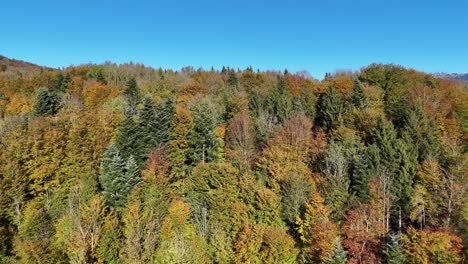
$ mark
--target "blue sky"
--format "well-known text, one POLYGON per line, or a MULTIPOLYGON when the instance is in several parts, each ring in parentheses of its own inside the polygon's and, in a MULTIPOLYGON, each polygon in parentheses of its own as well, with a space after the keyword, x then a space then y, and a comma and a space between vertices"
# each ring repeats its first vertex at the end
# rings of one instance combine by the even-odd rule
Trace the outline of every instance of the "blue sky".
POLYGON ((373 62, 394 63, 429 72, 468 72, 468 1, 398 0, 342 0, 302 1, 206 0, 190 1, 86 0, 56 1, 48 0, 5 0, 0 3, 1 16, 0 31, 0 54, 11 57, 53 67, 59 67, 90 62, 99 63, 107 60, 119 63, 131 61, 143 63, 150 66, 178 69, 187 65, 206 68, 228 66, 243 68, 250 66, 264 70, 271 69, 308 70, 315 78, 322 78, 324 73, 342 69, 355 70, 373 62))

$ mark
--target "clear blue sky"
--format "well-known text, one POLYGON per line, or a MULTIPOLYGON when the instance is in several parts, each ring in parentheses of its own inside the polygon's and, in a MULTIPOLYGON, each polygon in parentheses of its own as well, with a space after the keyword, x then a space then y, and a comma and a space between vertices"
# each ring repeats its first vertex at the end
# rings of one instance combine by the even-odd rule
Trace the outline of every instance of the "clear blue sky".
POLYGON ((324 73, 342 69, 357 69, 372 62, 395 63, 429 72, 468 72, 468 1, 398 0, 346 0, 298 1, 196 0, 192 1, 90 0, 53 1, 49 0, 5 0, 0 3, 1 16, 0 31, 0 54, 48 66, 59 67, 90 62, 99 63, 109 60, 118 63, 132 61, 156 67, 179 69, 186 65, 208 68, 212 66, 220 69, 222 65, 244 68, 251 65, 255 69, 271 69, 308 70, 314 77, 322 78, 324 73))

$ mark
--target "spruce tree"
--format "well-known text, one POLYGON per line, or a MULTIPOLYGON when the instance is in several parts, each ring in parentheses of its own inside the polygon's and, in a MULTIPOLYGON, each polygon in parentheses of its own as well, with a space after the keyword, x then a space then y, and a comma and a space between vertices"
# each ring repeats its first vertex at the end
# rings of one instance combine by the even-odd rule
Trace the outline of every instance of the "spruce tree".
POLYGON ((193 113, 193 127, 189 137, 190 153, 189 155, 192 163, 195 165, 200 162, 208 162, 217 160, 218 140, 216 136, 215 131, 217 124, 217 115, 212 105, 205 102, 202 102, 195 110, 193 113))
POLYGON ((417 150, 418 161, 421 162, 428 159, 437 157, 438 153, 438 144, 434 129, 435 126, 430 121, 424 113, 422 107, 417 101, 408 112, 406 116, 404 124, 403 133, 407 133, 414 143, 417 150))
POLYGON ((127 196, 133 188, 134 186, 138 184, 140 180, 139 173, 139 167, 132 155, 130 156, 126 162, 115 145, 116 144, 111 144, 104 154, 103 160, 101 164, 101 171, 99 179, 102 188, 104 197, 111 206, 115 208, 123 208, 126 202, 127 196))
POLYGON ((116 185, 115 182, 122 178, 124 173, 125 165, 124 159, 121 156, 119 151, 115 145, 111 144, 108 148, 104 154, 103 160, 101 164, 101 172, 99 178, 100 182, 103 192, 104 197, 108 203, 114 207, 117 207, 120 202, 116 197, 116 195, 119 191, 119 186, 116 185))
POLYGON ((355 107, 359 109, 365 108, 367 105, 367 98, 365 94, 364 93, 364 88, 363 84, 358 80, 360 79, 355 78, 353 82, 353 87, 351 95, 349 98, 349 102, 355 107))
POLYGON ((401 241, 400 236, 397 234, 389 234, 387 237, 387 242, 384 249, 383 253, 384 253, 386 263, 389 264, 402 264, 406 263, 406 259, 403 253, 401 241))
POLYGON ((157 135, 157 131, 158 123, 154 111, 152 100, 150 96, 145 96, 143 100, 143 107, 139 114, 139 120, 138 124, 139 128, 139 132, 141 133, 141 140, 143 144, 144 150, 145 153, 149 153, 158 143, 157 135))
POLYGON ((118 129, 115 143, 121 154, 124 159, 128 159, 132 155, 133 155, 138 164, 141 165, 146 161, 147 149, 145 145, 143 133, 141 127, 135 120, 130 110, 127 110, 125 119, 120 125, 118 129))
POLYGON ((166 101, 158 105, 156 109, 155 120, 155 136, 158 144, 164 144, 168 143, 170 139, 171 129, 171 123, 174 116, 175 110, 175 106, 174 102, 172 98, 168 98, 166 101))
POLYGON ((139 101, 140 95, 139 89, 135 78, 133 76, 127 83, 127 85, 124 91, 124 94, 131 109, 134 110, 136 109, 136 105, 137 105, 139 101))
POLYGON ((57 94, 48 91, 47 88, 39 88, 38 90, 33 108, 33 112, 35 116, 45 116, 54 115, 58 112, 60 103, 60 100, 57 94))
POLYGON ((323 259, 323 263, 326 264, 346 264, 347 262, 347 254, 345 250, 342 247, 341 243, 339 239, 335 239, 334 244, 334 249, 323 259))
POLYGON ((285 80, 283 76, 278 76, 277 80, 277 84, 276 86, 270 95, 267 100, 267 108, 271 115, 275 117, 278 122, 282 123, 288 119, 292 116, 293 108, 293 104, 292 100, 288 94, 285 80))
POLYGON ((52 91, 56 92, 57 93, 63 93, 67 90, 68 86, 71 81, 71 78, 69 74, 66 74, 65 76, 61 73, 59 73, 55 82, 53 86, 52 91))
POLYGON ((319 97, 317 108, 317 120, 319 124, 325 131, 329 131, 333 128, 338 124, 338 120, 340 116, 343 112, 343 103, 340 97, 336 91, 332 86, 329 86, 328 90, 319 97))

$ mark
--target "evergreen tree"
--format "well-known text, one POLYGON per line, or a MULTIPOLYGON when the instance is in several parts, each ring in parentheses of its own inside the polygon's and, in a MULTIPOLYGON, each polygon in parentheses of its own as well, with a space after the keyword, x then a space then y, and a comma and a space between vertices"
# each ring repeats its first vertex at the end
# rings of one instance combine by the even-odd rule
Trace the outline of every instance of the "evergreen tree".
POLYGON ((417 150, 418 160, 420 162, 429 159, 437 157, 438 151, 438 144, 434 129, 435 126, 429 120, 424 113, 420 104, 421 103, 416 102, 408 112, 406 116, 405 121, 403 132, 408 134, 409 138, 411 138, 417 150))
POLYGON ((281 123, 290 118, 292 114, 293 110, 293 104, 292 100, 288 94, 284 77, 278 75, 277 84, 275 88, 270 95, 267 100, 267 108, 272 116, 276 117, 277 121, 281 123))
POLYGON ((115 145, 111 144, 108 148, 104 154, 103 160, 101 164, 101 171, 99 179, 103 192, 104 197, 108 203, 115 207, 121 202, 116 198, 116 194, 120 191, 118 190, 119 186, 114 183, 123 177, 125 166, 125 162, 121 156, 119 151, 115 145))
POLYGON ((355 78, 353 82, 353 87, 351 95, 349 98, 349 102, 355 107, 359 109, 365 108, 367 105, 367 97, 364 93, 364 88, 363 84, 358 80, 360 79, 355 78))
POLYGON ((39 88, 38 90, 33 108, 33 112, 35 116, 43 116, 54 115, 58 112, 59 108, 60 100, 57 94, 55 93, 50 92, 45 88, 39 88))
POLYGON ((379 150, 379 158, 380 162, 379 167, 384 168, 389 173, 391 181, 391 192, 396 202, 393 206, 392 211, 392 219, 394 223, 398 220, 398 224, 400 228, 402 217, 406 216, 409 209, 411 195, 413 190, 412 186, 417 164, 416 153, 412 152, 414 148, 411 140, 407 137, 404 139, 398 139, 397 134, 391 122, 387 121, 383 116, 377 122, 375 128, 371 130, 372 141, 379 150))
POLYGON ((366 148, 358 151, 357 155, 354 161, 354 166, 351 177, 350 189, 352 193, 354 193, 360 200, 365 202, 369 200, 369 189, 368 185, 372 175, 370 169, 370 161, 368 157, 370 151, 366 148))
POLYGON ((175 106, 173 98, 168 98, 166 101, 158 105, 156 109, 155 120, 155 135, 157 144, 164 144, 168 143, 170 139, 171 129, 171 123, 174 116, 175 110, 175 106))
POLYGON ((143 100, 143 107, 139 114, 139 124, 138 122, 140 132, 142 137, 142 142, 144 142, 144 153, 148 153, 158 144, 157 133, 157 128, 158 124, 154 110, 152 100, 150 96, 145 96, 143 100))
POLYGON ((236 74, 234 70, 232 68, 229 72, 228 79, 227 78, 228 85, 235 87, 239 86, 238 85, 238 79, 236 74))
POLYGON ((133 76, 127 83, 127 85, 124 91, 124 94, 131 109, 135 110, 137 105, 139 101, 140 95, 139 89, 135 78, 133 76))
POLYGON ((126 202, 127 196, 136 184, 138 184, 140 180, 139 175, 139 168, 133 156, 130 156, 126 162, 124 161, 117 148, 114 144, 111 144, 104 154, 103 161, 101 164, 100 182, 103 190, 104 197, 109 204, 115 208, 123 208, 126 202))
POLYGON ((383 252, 385 257, 386 263, 389 264, 402 264, 406 263, 406 259, 403 253, 401 241, 400 236, 397 234, 391 234, 387 236, 387 238, 388 242, 386 244, 383 252))
POLYGON ((341 242, 337 237, 334 242, 334 249, 323 259, 323 263, 326 264, 346 264, 347 262, 347 254, 345 250, 343 248, 341 244, 341 242))
POLYGON ((217 124, 217 115, 214 108, 210 103, 202 102, 195 110, 193 113, 193 127, 189 137, 190 153, 190 160, 195 165, 200 162, 205 162, 216 161, 218 156, 217 152, 218 148, 218 140, 215 131, 217 124))
POLYGON ((61 73, 59 73, 55 82, 52 90, 57 93, 62 93, 66 91, 70 82, 71 82, 71 78, 69 74, 66 74, 65 76, 61 73))
POLYGON ((115 143, 121 154, 124 159, 128 159, 132 155, 133 155, 138 164, 141 165, 146 161, 147 153, 147 149, 145 141, 144 134, 141 127, 135 120, 130 110, 126 110, 126 116, 124 120, 119 127, 118 130, 115 143))
POLYGON ((336 91, 332 86, 329 86, 328 90, 319 97, 317 108, 317 120, 319 124, 324 130, 329 131, 337 125, 339 117, 343 112, 343 105, 342 101, 340 97, 336 91))

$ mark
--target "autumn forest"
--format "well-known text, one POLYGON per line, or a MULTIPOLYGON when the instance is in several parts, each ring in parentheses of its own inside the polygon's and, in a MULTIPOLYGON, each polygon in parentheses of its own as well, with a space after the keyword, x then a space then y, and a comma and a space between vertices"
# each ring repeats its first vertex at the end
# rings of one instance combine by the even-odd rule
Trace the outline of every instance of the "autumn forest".
POLYGON ((157 69, 138 64, 87 64, 55 69, 0 57, 0 263, 364 263, 462 263, 466 261, 468 241, 467 173, 468 109, 468 84, 391 64, 371 64, 353 72, 341 71, 327 74, 323 80, 315 79, 305 72, 261 71, 251 68, 196 69, 188 66, 179 70, 157 69))

